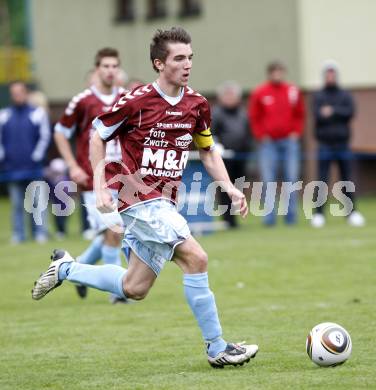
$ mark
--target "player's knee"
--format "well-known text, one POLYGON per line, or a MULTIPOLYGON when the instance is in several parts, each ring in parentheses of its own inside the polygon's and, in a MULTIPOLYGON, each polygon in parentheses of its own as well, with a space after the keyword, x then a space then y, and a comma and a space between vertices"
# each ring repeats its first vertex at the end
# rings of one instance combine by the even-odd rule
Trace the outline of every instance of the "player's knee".
POLYGON ((143 285, 139 284, 133 284, 128 282, 125 286, 123 283, 123 289, 126 296, 127 297, 136 300, 140 300, 144 299, 147 295, 149 290, 149 288, 143 285))
POLYGON ((187 268, 186 271, 190 273, 202 273, 207 271, 208 259, 206 252, 200 249, 193 252, 185 258, 185 263, 187 268))
POLYGON ((197 255, 196 262, 197 268, 199 273, 205 272, 207 271, 208 261, 208 256, 206 252, 202 251, 199 251, 201 252, 197 255))

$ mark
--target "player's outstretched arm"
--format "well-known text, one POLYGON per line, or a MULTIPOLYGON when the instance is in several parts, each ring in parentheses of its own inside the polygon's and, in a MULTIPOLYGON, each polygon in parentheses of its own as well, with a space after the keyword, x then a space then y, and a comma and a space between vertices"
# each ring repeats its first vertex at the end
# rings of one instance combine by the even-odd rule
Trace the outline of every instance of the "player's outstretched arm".
POLYGON ((86 185, 88 180, 88 176, 84 170, 78 165, 76 158, 75 158, 69 141, 63 133, 55 131, 54 135, 54 139, 59 152, 65 161, 69 169, 69 174, 72 180, 76 183, 80 185, 86 185))
POLYGON ((200 157, 202 162, 210 176, 216 181, 219 182, 220 186, 226 191, 231 199, 234 206, 240 211, 240 215, 244 218, 248 213, 248 207, 245 195, 234 186, 230 179, 223 161, 218 151, 213 148, 209 150, 199 149, 200 157))
POLYGON ((106 164, 105 159, 106 147, 106 143, 100 136, 97 131, 95 131, 90 141, 90 160, 93 171, 94 190, 96 195, 96 200, 97 208, 102 212, 106 213, 114 211, 116 208, 113 201, 112 196, 110 192, 107 188, 107 185, 105 175, 105 168, 106 164))

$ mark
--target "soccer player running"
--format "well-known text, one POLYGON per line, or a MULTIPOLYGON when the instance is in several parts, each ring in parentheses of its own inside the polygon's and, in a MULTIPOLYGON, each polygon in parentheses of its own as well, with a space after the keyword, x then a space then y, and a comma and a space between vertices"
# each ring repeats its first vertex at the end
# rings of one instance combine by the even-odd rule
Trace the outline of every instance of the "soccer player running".
POLYGON ((105 155, 105 144, 115 137, 119 137, 123 159, 122 185, 119 194, 119 210, 126 227, 124 242, 129 254, 129 270, 113 265, 95 266, 77 263, 65 250, 55 250, 49 268, 37 281, 32 292, 32 297, 38 300, 66 280, 138 300, 145 298, 166 261, 172 260, 182 269, 184 290, 187 301, 197 321, 206 345, 207 357, 211 367, 222 368, 227 365, 242 365, 256 355, 259 346, 253 345, 227 343, 223 338, 214 296, 209 287, 207 270, 208 256, 200 245, 191 235, 186 221, 178 212, 174 203, 177 187, 188 158, 188 149, 193 140, 199 150, 201 159, 209 174, 222 185, 243 217, 247 215, 248 209, 245 197, 230 181, 221 157, 215 149, 210 131, 210 109, 207 100, 187 85, 192 65, 191 39, 188 33, 179 27, 164 31, 158 30, 153 37, 150 49, 151 62, 159 77, 154 83, 139 87, 122 97, 110 112, 97 117, 92 124, 96 130, 91 140, 91 161, 98 183, 95 187, 98 207, 102 212, 112 212, 114 208, 112 196, 106 187, 102 166, 105 155))
MULTIPOLYGON (((71 179, 79 186, 82 192, 90 226, 97 234, 89 246, 76 260, 83 264, 94 264, 101 258, 105 264, 112 264, 121 265, 120 248, 122 235, 121 231, 122 221, 118 213, 101 214, 96 207, 96 198, 93 188, 93 173, 89 158, 89 144, 94 131, 92 124, 93 119, 102 113, 110 111, 113 105, 125 91, 115 85, 120 63, 118 51, 112 48, 103 48, 96 53, 95 62, 96 81, 87 89, 72 98, 59 122, 56 124, 54 138, 59 151, 68 165, 71 179), (73 152, 69 139, 75 136, 76 146, 76 158, 73 152)), ((121 160, 121 151, 118 139, 114 139, 107 144, 105 159, 107 163, 106 168, 106 177, 111 178, 119 169, 118 165, 121 160)), ((83 285, 76 285, 78 294, 83 298, 87 296, 87 287, 83 285)), ((111 293, 110 298, 111 303, 124 302, 124 298, 111 293)), ((112 184, 111 189, 111 196, 117 200, 117 184, 112 184)))

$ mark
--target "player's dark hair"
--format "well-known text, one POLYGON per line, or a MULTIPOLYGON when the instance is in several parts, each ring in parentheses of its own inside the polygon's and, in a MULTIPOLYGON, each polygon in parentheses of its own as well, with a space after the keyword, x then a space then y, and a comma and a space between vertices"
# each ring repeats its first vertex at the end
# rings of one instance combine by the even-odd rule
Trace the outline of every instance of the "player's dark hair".
POLYGON ((158 59, 163 62, 165 62, 169 53, 168 52, 167 43, 178 43, 191 44, 191 38, 189 34, 183 28, 179 27, 173 27, 169 30, 162 30, 158 29, 155 33, 152 39, 150 46, 150 57, 153 67, 156 72, 159 72, 154 64, 154 60, 158 59))
POLYGON ((120 63, 119 53, 118 50, 113 48, 107 47, 101 49, 96 53, 94 62, 96 67, 98 67, 100 64, 102 59, 106 57, 113 57, 118 59, 120 63))

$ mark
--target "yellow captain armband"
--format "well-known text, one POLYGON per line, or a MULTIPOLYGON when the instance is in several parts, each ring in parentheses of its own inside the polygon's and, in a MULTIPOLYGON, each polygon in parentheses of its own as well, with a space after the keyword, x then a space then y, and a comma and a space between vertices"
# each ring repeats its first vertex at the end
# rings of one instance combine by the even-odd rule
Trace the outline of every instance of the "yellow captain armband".
POLYGON ((211 132, 210 128, 194 133, 193 136, 193 140, 197 148, 202 149, 210 148, 210 147, 214 145, 214 141, 211 132))

